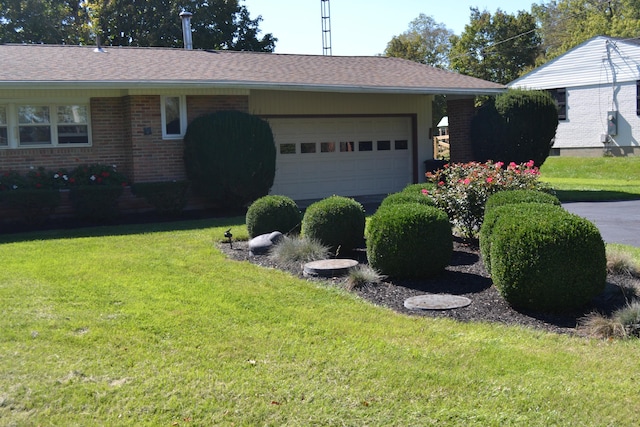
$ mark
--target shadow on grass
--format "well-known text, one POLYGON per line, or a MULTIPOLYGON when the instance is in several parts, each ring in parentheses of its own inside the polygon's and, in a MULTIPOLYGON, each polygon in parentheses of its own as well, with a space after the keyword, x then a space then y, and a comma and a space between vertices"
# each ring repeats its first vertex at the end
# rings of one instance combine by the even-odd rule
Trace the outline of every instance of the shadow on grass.
MULTIPOLYGON (((191 230, 203 229, 215 227, 242 227, 245 222, 244 212, 187 212, 178 218, 169 218, 151 214, 142 214, 123 216, 111 222, 100 224, 88 221, 80 221, 76 219, 65 219, 51 220, 41 226, 34 228, 30 228, 25 225, 17 224, 3 224, 0 228, 0 243, 8 243, 39 240, 44 240, 68 238, 96 237, 191 230)), ((221 240, 225 237, 220 235, 221 240)))
POLYGON ((630 200, 636 200, 640 199, 640 194, 617 191, 599 190, 555 190, 556 195, 561 202, 586 202, 630 200))

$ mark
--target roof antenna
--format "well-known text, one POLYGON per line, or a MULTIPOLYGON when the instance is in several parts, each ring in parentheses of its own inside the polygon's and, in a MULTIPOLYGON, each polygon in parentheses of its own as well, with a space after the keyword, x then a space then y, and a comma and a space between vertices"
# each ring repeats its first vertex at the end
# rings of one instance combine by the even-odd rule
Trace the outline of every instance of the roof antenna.
POLYGON ((321 13, 322 25, 323 47, 323 55, 332 56, 331 39, 330 9, 329 0, 321 0, 321 13))

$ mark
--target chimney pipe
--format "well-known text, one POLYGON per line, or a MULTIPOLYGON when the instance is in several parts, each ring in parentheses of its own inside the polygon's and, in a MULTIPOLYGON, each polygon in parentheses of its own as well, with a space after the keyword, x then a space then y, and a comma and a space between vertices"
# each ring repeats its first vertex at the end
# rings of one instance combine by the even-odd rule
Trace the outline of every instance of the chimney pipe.
POLYGON ((185 50, 192 50, 193 48, 192 37, 191 22, 192 13, 186 11, 182 11, 179 15, 182 21, 183 38, 184 46, 185 50))

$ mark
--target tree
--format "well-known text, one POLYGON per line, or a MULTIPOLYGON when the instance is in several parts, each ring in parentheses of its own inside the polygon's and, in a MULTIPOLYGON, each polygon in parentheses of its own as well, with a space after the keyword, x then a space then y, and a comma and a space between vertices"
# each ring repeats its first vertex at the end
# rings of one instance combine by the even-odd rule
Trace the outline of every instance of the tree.
POLYGON ((180 12, 187 10, 193 13, 192 24, 194 48, 262 51, 273 52, 277 40, 271 33, 259 38, 261 17, 252 20, 248 10, 236 0, 182 0, 87 0, 82 2, 69 0, 0 0, 0 42, 28 43, 85 44, 94 43, 93 38, 96 32, 106 45, 179 47, 183 46, 180 12))
POLYGON ((87 10, 77 1, 55 0, 0 0, 0 43, 38 43, 61 44, 75 44, 86 43, 89 38, 89 30, 87 18, 87 10))
MULTIPOLYGON (((451 48, 450 38, 455 34, 442 23, 437 23, 433 17, 421 14, 410 23, 408 30, 398 36, 394 36, 385 49, 385 55, 407 59, 412 61, 445 69, 449 67, 449 52, 451 48)), ((432 106, 432 125, 433 129, 442 117, 446 115, 446 98, 442 95, 435 95, 432 106)))
POLYGON ((562 54, 568 50, 593 37, 600 35, 615 37, 630 38, 640 37, 640 3, 636 0, 613 0, 609 1, 595 0, 576 1, 572 0, 554 0, 544 4, 532 4, 532 13, 538 21, 542 43, 541 54, 535 65, 539 65, 562 54))
POLYGON ((448 58, 451 47, 450 38, 454 35, 453 31, 447 28, 444 24, 436 22, 433 17, 421 13, 417 18, 410 22, 408 30, 398 36, 394 36, 387 46, 385 53, 387 56, 404 58, 417 62, 441 68, 448 68, 449 63, 448 58))
POLYGON ((460 73, 499 83, 505 84, 519 77, 525 68, 533 66, 539 51, 541 42, 536 30, 536 23, 532 14, 520 10, 517 15, 507 14, 498 9, 493 16, 487 11, 480 12, 478 8, 471 8, 471 19, 470 24, 466 25, 462 36, 453 36, 450 57, 451 68, 460 73))

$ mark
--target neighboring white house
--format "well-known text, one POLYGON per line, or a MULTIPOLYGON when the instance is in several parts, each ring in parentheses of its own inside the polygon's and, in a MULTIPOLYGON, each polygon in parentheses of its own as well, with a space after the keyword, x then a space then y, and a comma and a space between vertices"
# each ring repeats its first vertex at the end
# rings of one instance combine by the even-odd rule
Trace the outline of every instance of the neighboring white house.
POLYGON ((552 153, 558 155, 602 155, 604 149, 615 155, 640 155, 640 39, 621 39, 599 36, 587 41, 549 62, 508 84, 509 88, 522 88, 548 90, 554 95, 559 107, 559 123, 552 153))

